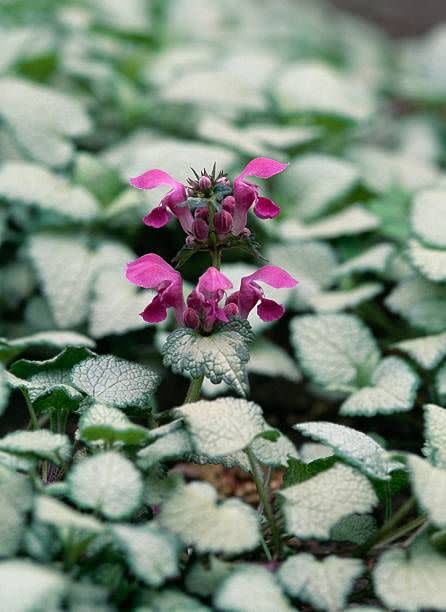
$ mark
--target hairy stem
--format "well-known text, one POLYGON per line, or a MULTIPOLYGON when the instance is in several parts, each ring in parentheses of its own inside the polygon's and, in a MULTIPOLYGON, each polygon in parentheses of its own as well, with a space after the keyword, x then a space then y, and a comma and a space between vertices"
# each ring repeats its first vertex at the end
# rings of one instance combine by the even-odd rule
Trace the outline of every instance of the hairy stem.
POLYGON ((34 430, 39 429, 39 425, 37 417, 33 407, 32 403, 27 394, 24 395, 30 418, 30 424, 32 429, 34 430))
POLYGON ((193 379, 190 382, 188 390, 185 399, 185 403, 189 403, 197 401, 200 399, 201 390, 204 378, 204 375, 201 375, 199 378, 193 379))
POLYGON ((269 493, 264 484, 259 465, 251 449, 248 447, 245 451, 251 468, 252 476, 256 486, 265 515, 271 531, 272 540, 276 557, 280 556, 282 545, 280 533, 280 530, 276 521, 270 499, 269 493))

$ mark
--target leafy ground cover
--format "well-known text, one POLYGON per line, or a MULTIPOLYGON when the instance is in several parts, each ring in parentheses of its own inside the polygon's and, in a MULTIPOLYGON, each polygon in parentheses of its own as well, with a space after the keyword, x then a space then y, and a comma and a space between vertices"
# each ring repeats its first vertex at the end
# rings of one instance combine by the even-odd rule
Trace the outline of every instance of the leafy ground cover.
POLYGON ((371 26, 317 2, 112 1, 0 2, 0 276, 0 609, 10 612, 121 610, 164 612, 217 609, 227 611, 446 609, 446 185, 444 169, 445 27, 440 25, 423 37, 396 43, 371 26))

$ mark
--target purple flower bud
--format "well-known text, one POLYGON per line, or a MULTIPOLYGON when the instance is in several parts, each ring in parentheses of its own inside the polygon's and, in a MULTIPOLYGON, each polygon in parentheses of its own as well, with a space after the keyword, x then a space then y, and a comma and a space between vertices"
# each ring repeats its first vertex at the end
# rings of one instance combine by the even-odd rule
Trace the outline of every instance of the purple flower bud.
POLYGON ((222 203, 223 205, 223 209, 232 214, 234 211, 236 203, 235 198, 232 196, 227 196, 223 199, 222 203))
POLYGON ((224 307, 224 311, 227 317, 230 318, 237 316, 239 314, 239 310, 238 305, 232 302, 228 302, 224 307))
POLYGON ((200 218, 205 220, 206 222, 209 216, 209 211, 207 207, 205 206, 204 206, 196 209, 195 214, 195 219, 200 218))
POLYGON ((231 229, 232 225, 232 215, 225 210, 221 210, 220 212, 216 213, 214 219, 214 223, 215 229, 218 235, 224 235, 229 233, 231 229))
POLYGON ((186 308, 184 315, 184 322, 185 326, 190 328, 193 329, 198 329, 200 322, 199 317, 196 311, 191 308, 186 308))
POLYGON ((245 227, 241 233, 242 236, 247 238, 248 237, 251 235, 251 230, 247 227, 245 227))
POLYGON ((212 182, 210 178, 209 177, 204 175, 205 176, 201 176, 198 182, 199 187, 202 192, 206 192, 210 190, 212 186, 212 182))
POLYGON ((195 245, 195 240, 192 236, 188 235, 186 238, 186 246, 190 247, 194 247, 195 245))
POLYGON ((194 220, 192 227, 192 231, 196 239, 201 242, 207 240, 209 232, 209 227, 207 223, 202 218, 198 218, 194 220))
POLYGON ((227 187, 230 187, 231 184, 229 180, 226 176, 223 176, 217 180, 218 185, 219 184, 222 184, 227 187))

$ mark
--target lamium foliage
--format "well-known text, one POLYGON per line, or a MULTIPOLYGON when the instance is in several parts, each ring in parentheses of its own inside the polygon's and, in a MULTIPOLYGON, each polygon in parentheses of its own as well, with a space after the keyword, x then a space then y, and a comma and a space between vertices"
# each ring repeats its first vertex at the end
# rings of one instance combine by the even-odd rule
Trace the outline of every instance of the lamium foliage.
POLYGON ((0 3, 0 410, 0 611, 287 612, 294 610, 446 610, 446 234, 444 25, 416 39, 390 40, 382 31, 321 1, 188 0, 21 0, 0 3))

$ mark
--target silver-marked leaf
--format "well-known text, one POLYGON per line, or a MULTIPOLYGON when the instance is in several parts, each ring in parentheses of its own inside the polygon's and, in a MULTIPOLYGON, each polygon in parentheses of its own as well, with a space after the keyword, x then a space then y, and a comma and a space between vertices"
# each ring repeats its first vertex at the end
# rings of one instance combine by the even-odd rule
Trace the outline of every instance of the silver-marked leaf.
POLYGON ((295 244, 273 245, 268 248, 267 255, 272 264, 282 267, 288 271, 291 275, 299 280, 299 285, 292 289, 282 290, 277 298, 282 302, 287 304, 292 308, 297 310, 307 307, 310 297, 329 287, 333 279, 333 271, 336 267, 337 261, 335 252, 330 245, 323 242, 310 240, 299 242, 295 244))
POLYGON ((374 110, 375 103, 372 92, 365 83, 354 77, 336 70, 325 63, 317 61, 309 61, 305 62, 297 62, 288 66, 279 76, 276 83, 275 94, 279 104, 285 113, 308 113, 325 116, 341 118, 348 121, 362 121, 369 117, 374 110))
POLYGON ((101 338, 105 336, 124 333, 146 327, 147 323, 138 315, 146 306, 150 300, 148 291, 142 291, 132 285, 125 279, 122 269, 118 267, 106 267, 95 278, 92 301, 90 306, 89 325, 89 333, 95 338, 101 338))
POLYGON ((223 381, 235 389, 240 395, 245 396, 248 390, 248 380, 245 366, 249 359, 248 343, 252 341, 253 337, 249 324, 244 321, 233 321, 224 325, 209 336, 202 336, 190 328, 180 327, 169 335, 162 350, 164 365, 172 368, 172 371, 192 379, 197 378, 204 375, 214 383, 223 381))
POLYGON ((442 282, 446 280, 446 250, 432 247, 428 247, 416 240, 411 240, 409 243, 409 255, 413 265, 424 277, 434 282, 442 282))
POLYGON ((412 211, 411 219, 412 227, 416 235, 424 242, 428 245, 434 247, 446 248, 446 189, 428 189, 420 192, 415 196, 412 211))
POLYGON ((202 603, 198 600, 176 589, 170 588, 165 588, 162 590, 152 590, 146 594, 144 600, 147 605, 135 608, 135 612, 211 612, 210 608, 202 603))
POLYGON ((295 211, 298 218, 304 221, 310 221, 324 214, 331 206, 349 193, 355 185, 358 179, 358 172, 352 163, 339 158, 321 154, 308 154, 299 157, 293 161, 286 173, 280 176, 277 181, 280 188, 284 190, 290 200, 296 203, 295 211))
POLYGON ((315 153, 311 153, 297 158, 286 172, 278 178, 278 184, 292 201, 296 201, 295 208, 297 217, 305 221, 310 221, 321 216, 350 192, 354 187, 358 179, 358 172, 353 164, 337 157, 315 153))
POLYGON ((338 312, 345 310, 354 308, 363 303, 371 300, 382 292, 384 288, 380 283, 365 283, 352 289, 346 290, 336 290, 317 293, 308 300, 311 307, 316 311, 321 313, 338 312))
POLYGON ((248 372, 265 376, 276 377, 281 377, 294 382, 299 382, 302 376, 293 358, 282 348, 278 345, 263 337, 258 337, 250 348, 250 360, 247 366, 248 372))
POLYGON ((91 356, 92 352, 85 348, 68 347, 54 358, 42 361, 19 360, 10 367, 9 382, 12 387, 20 388, 33 404, 36 411, 59 410, 66 412, 72 411, 78 407, 84 396, 71 385, 70 370, 74 365, 91 356))
POLYGON ((141 502, 143 493, 143 482, 140 474, 130 461, 115 451, 109 451, 84 459, 74 465, 68 476, 68 493, 73 502, 80 507, 98 511, 108 519, 120 519, 129 516, 137 509, 141 502))
POLYGON ((437 166, 430 161, 424 160, 417 156, 399 151, 394 151, 370 145, 352 146, 348 152, 348 156, 356 164, 360 171, 362 180, 367 188, 378 193, 385 192, 395 188, 403 189, 409 193, 430 186, 439 179, 439 171, 437 166))
POLYGON ((411 410, 414 404, 420 380, 415 371, 404 361, 397 357, 389 357, 382 360, 373 373, 369 384, 352 394, 341 406, 340 414, 352 416, 374 416, 378 414, 391 414, 397 412, 403 412, 411 410))
POLYGON ((208 563, 204 563, 200 560, 196 561, 186 575, 185 582, 187 590, 192 593, 204 597, 209 597, 215 592, 222 580, 228 576, 231 571, 231 564, 222 560, 217 557, 210 556, 208 563))
POLYGON ((387 451, 383 448, 371 437, 361 432, 351 428, 333 423, 320 421, 298 424, 294 426, 300 433, 313 439, 332 449, 336 455, 371 477, 388 480, 392 471, 403 466, 389 458, 387 451))
POLYGON ((32 505, 32 487, 31 480, 26 476, 10 470, 0 465, 0 558, 7 557, 13 557, 17 552, 20 546, 23 536, 25 528, 25 515, 32 505))
POLYGON ((176 410, 176 415, 184 418, 187 430, 190 436, 193 447, 196 453, 214 457, 228 455, 244 449, 250 445, 254 438, 265 430, 266 425, 261 408, 257 404, 241 399, 227 397, 209 401, 204 400, 184 405, 176 410))
POLYGON ((102 404, 94 403, 83 413, 79 421, 79 434, 81 439, 86 442, 97 443, 107 443, 107 445, 140 445, 150 437, 150 432, 145 428, 135 424, 122 412, 116 408, 102 404))
POLYGON ((352 468, 339 463, 304 482, 287 487, 279 493, 284 499, 283 510, 288 531, 301 538, 329 539, 331 528, 342 518, 353 513, 368 513, 378 501, 372 486, 367 478, 352 468))
POLYGON ((158 519, 161 525, 181 538, 185 544, 192 545, 201 553, 209 552, 214 553, 236 554, 255 548, 259 541, 259 532, 256 513, 254 509, 235 498, 231 499, 220 504, 217 503, 217 491, 210 485, 203 482, 194 482, 178 489, 164 502, 158 519))
POLYGON ((326 315, 310 315, 296 318, 291 321, 291 339, 297 355, 299 364, 316 382, 327 387, 338 388, 347 386, 354 388, 369 380, 379 359, 379 350, 375 341, 369 330, 365 327, 359 319, 351 315, 341 314, 328 314, 326 315))
POLYGON ((373 571, 373 579, 376 592, 387 608, 416 612, 423 609, 442 610, 446 608, 446 585, 444 578, 446 571, 446 558, 433 548, 426 537, 418 537, 408 551, 400 548, 394 547, 383 554, 379 559, 373 571))
POLYGON ((435 369, 446 355, 446 331, 439 334, 401 341, 393 345, 392 348, 397 349, 407 354, 422 368, 428 370, 435 369))
POLYGON ((44 331, 29 336, 13 339, 0 338, 0 359, 10 359, 31 348, 41 348, 55 350, 61 350, 68 346, 94 348, 95 344, 93 340, 75 332, 65 331, 44 331))
POLYGON ((161 462, 184 459, 193 453, 193 449, 189 434, 183 429, 178 429, 167 433, 156 440, 138 452, 138 464, 143 468, 148 468, 161 462))
POLYGON ((113 535, 118 545, 124 552, 130 569, 137 577, 150 586, 157 587, 164 583, 166 579, 173 577, 178 574, 178 560, 179 546, 175 538, 155 525, 148 524, 141 526, 117 525, 112 528, 113 535))
POLYGON ((88 132, 91 126, 90 121, 82 102, 71 96, 49 87, 28 80, 11 77, 3 77, 0 81, 0 114, 10 126, 20 147, 24 148, 29 156, 50 166, 62 166, 69 162, 73 151, 73 147, 69 139, 88 132))
POLYGON ((235 111, 252 110, 262 111, 266 105, 266 101, 260 91, 256 90, 246 79, 241 79, 234 75, 216 67, 210 70, 181 73, 174 81, 167 84, 162 88, 160 93, 162 103, 175 103, 190 104, 204 108, 219 109, 231 109, 235 111))
POLYGON ((334 454, 332 450, 323 444, 315 443, 308 442, 303 444, 299 449, 301 460, 305 463, 310 463, 316 460, 330 457, 334 454))
POLYGON ((312 605, 317 609, 325 610, 329 612, 337 612, 345 609, 348 596, 353 587, 355 580, 363 573, 364 569, 362 562, 358 559, 343 558, 332 555, 320 560, 308 553, 290 556, 281 567, 278 573, 278 577, 284 588, 289 595, 312 605))
POLYGON ((446 469, 446 409, 433 404, 428 404, 424 406, 425 432, 425 444, 423 448, 423 453, 432 465, 446 469))
POLYGON ((47 459, 55 463, 60 464, 67 460, 70 456, 71 450, 70 440, 66 435, 54 433, 44 429, 41 430, 29 431, 18 430, 7 435, 0 439, 0 450, 20 457, 41 459, 39 458, 47 459))
POLYGON ((359 204, 355 204, 337 213, 331 215, 307 225, 305 225, 293 219, 281 222, 278 226, 278 230, 282 238, 289 241, 319 239, 329 239, 364 233, 376 229, 379 225, 379 218, 359 204))
POLYGON ((61 328, 75 327, 84 322, 88 314, 88 302, 91 285, 95 269, 95 264, 93 254, 79 237, 61 236, 49 234, 40 234, 32 237, 29 249, 31 260, 42 285, 42 291, 47 299, 56 324, 61 328))
POLYGON ((59 500, 45 495, 40 495, 35 499, 34 512, 34 518, 38 521, 52 526, 62 530, 74 530, 80 532, 91 533, 95 534, 100 532, 104 529, 104 525, 93 516, 81 513, 59 500))
POLYGON ((387 243, 381 243, 365 251, 357 256, 347 260, 336 269, 334 274, 337 278, 345 275, 360 273, 371 272, 379 274, 383 274, 386 270, 390 259, 394 252, 394 246, 387 243))
POLYGON ((414 455, 410 455, 407 461, 413 490, 419 504, 428 515, 431 523, 440 528, 446 527, 446 469, 439 467, 435 467, 429 464, 426 460, 414 455))
POLYGON ((217 610, 236 612, 280 612, 290 612, 294 609, 283 593, 273 574, 264 567, 253 565, 239 565, 222 583, 214 596, 213 603, 217 610))
POLYGON ((421 277, 415 277, 406 279, 399 283, 395 289, 389 295, 385 301, 386 306, 393 312, 403 317, 412 325, 431 333, 442 332, 446 326, 446 309, 443 307, 446 299, 446 286, 431 282, 421 277))
POLYGON ((251 448, 257 460, 261 463, 270 467, 286 467, 288 462, 289 457, 298 458, 299 455, 294 445, 287 437, 280 433, 275 432, 279 434, 278 438, 273 441, 260 436, 256 437, 251 444, 251 448))
MULTIPOLYGON (((223 147, 192 141, 161 137, 149 131, 139 130, 104 153, 104 159, 110 165, 118 169, 124 182, 127 183, 129 177, 143 173, 149 167, 159 167, 164 168, 179 181, 185 180, 190 174, 190 168, 202 168, 211 166, 215 161, 218 168, 230 169, 236 160, 236 153, 223 147)), ((152 197, 149 201, 156 202, 156 197, 152 197)))
POLYGON ((141 408, 147 408, 160 380, 159 376, 150 368, 110 355, 102 355, 87 359, 73 367, 71 376, 73 385, 80 390, 95 399, 99 402, 122 408, 133 406, 141 408))
POLYGON ((12 161, 3 165, 0 170, 0 197, 13 204, 36 208, 43 213, 49 213, 59 216, 61 221, 84 222, 93 220, 99 214, 99 206, 94 196, 82 187, 70 184, 67 180, 39 165, 27 162, 18 162, 12 161))
POLYGON ((0 605, 3 610, 10 612, 25 612, 45 610, 59 610, 68 585, 67 577, 51 568, 29 560, 14 559, 0 562, 0 605))

